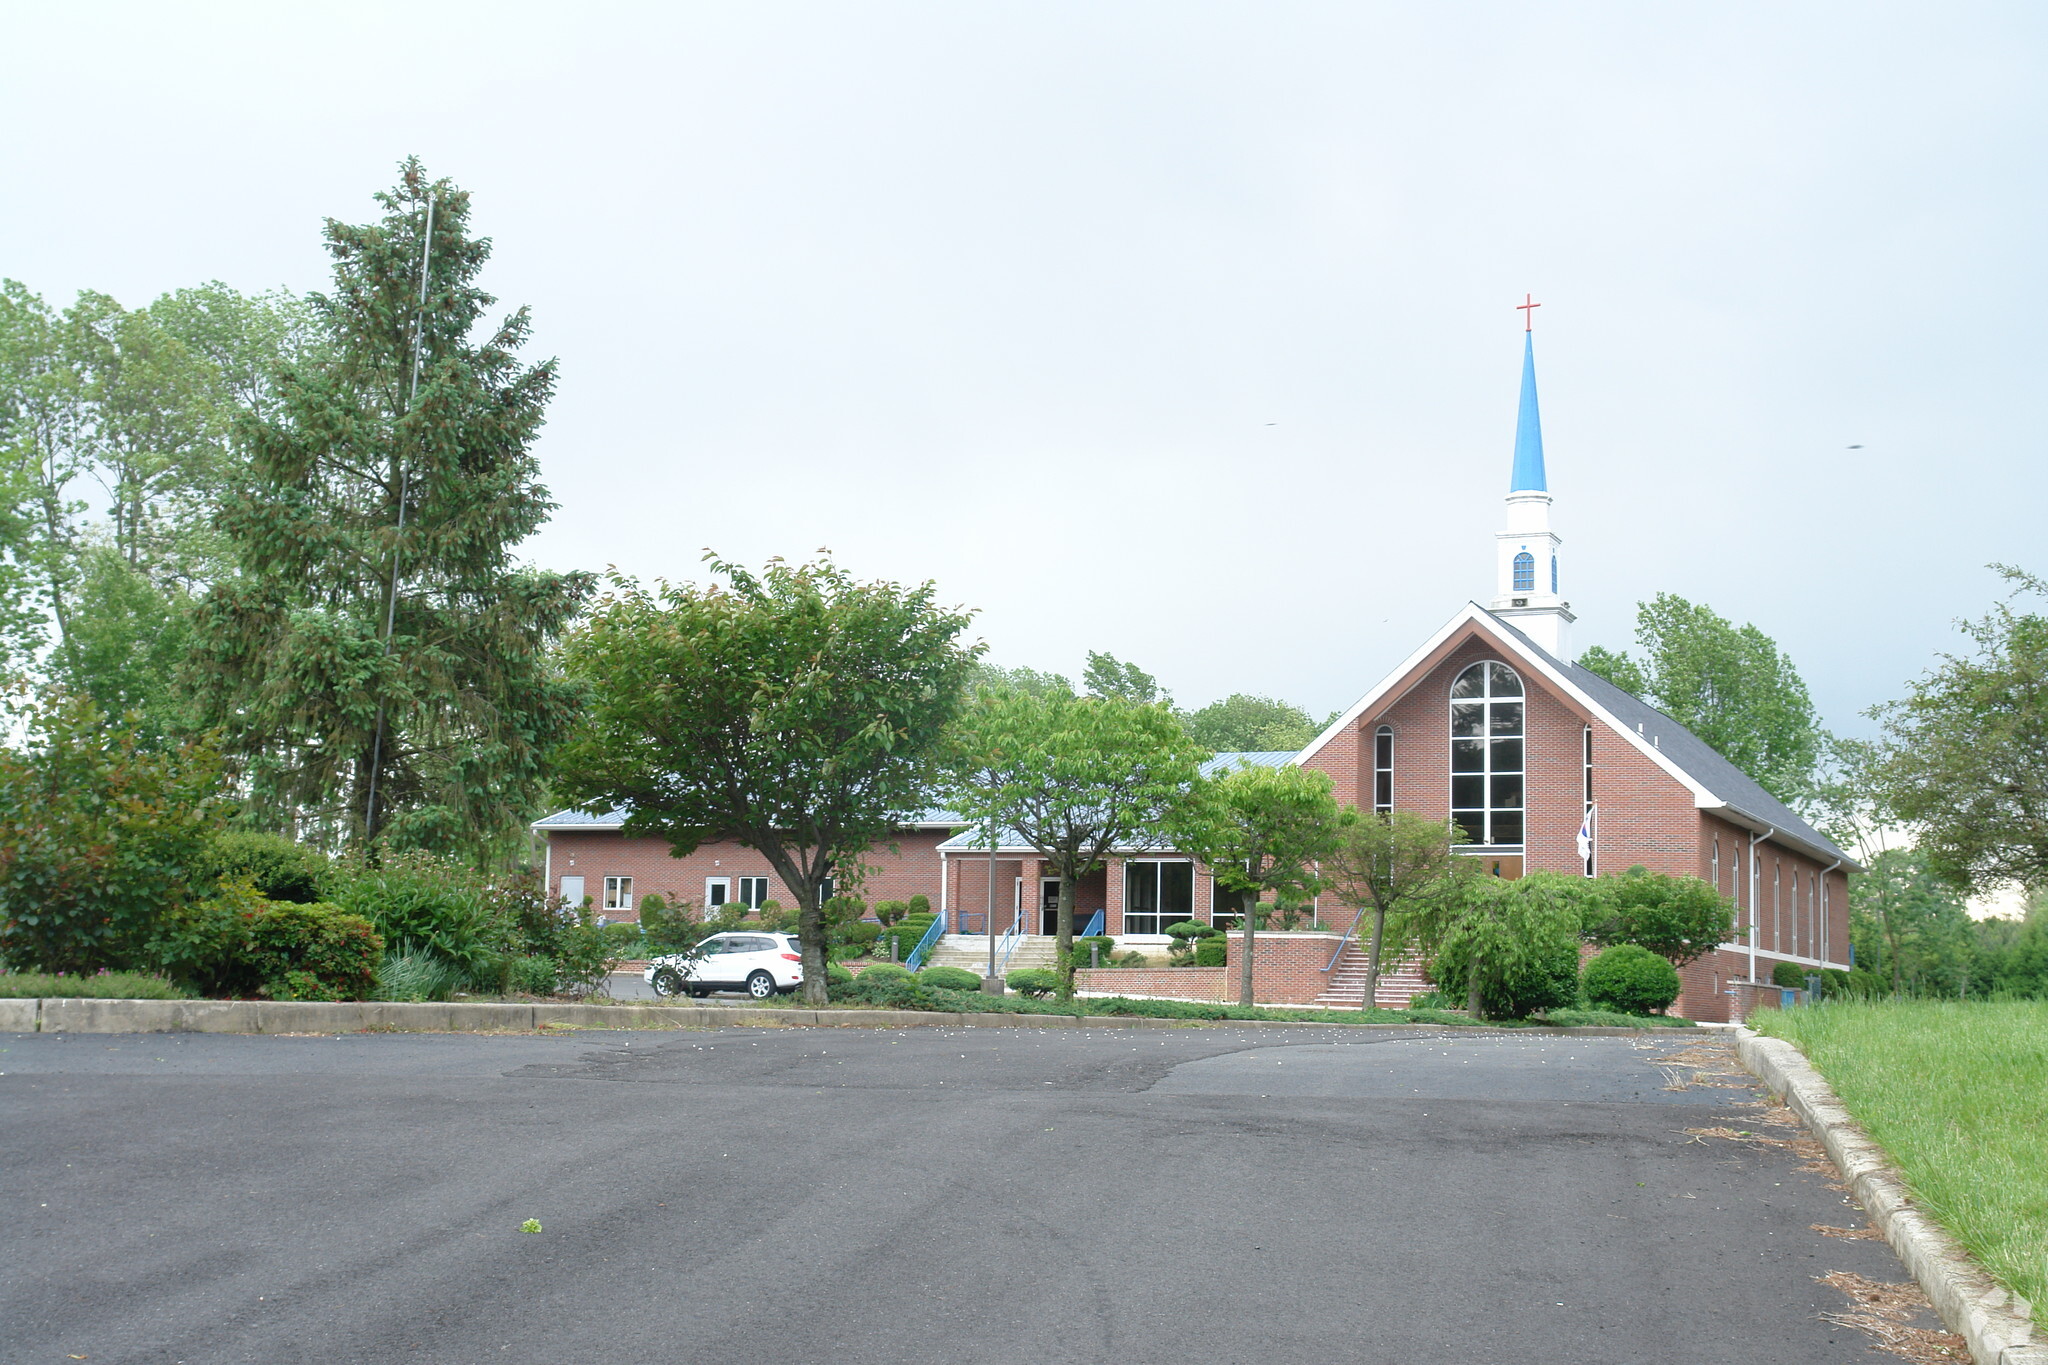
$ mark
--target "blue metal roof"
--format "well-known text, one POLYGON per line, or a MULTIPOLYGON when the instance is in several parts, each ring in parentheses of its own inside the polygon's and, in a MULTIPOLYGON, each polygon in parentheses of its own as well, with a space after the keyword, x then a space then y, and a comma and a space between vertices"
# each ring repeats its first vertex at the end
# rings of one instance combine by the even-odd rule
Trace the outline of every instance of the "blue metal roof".
POLYGON ((1525 353, 1510 491, 1547 491, 1547 485, 1533 356, 1533 333, 1525 333, 1525 353))
POLYGON ((1219 752, 1202 765, 1201 772, 1204 777, 1215 777, 1243 766, 1274 768, 1281 768, 1298 755, 1298 750, 1282 751, 1219 752))

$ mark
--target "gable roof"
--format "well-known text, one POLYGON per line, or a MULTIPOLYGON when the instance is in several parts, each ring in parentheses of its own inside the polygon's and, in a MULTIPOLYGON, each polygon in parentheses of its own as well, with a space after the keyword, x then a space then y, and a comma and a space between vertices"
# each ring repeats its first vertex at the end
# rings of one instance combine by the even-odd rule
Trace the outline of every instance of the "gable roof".
POLYGON ((1421 667, 1468 626, 1485 633, 1508 655, 1514 656, 1605 723, 1650 760, 1692 792, 1696 809, 1720 811, 1732 820, 1843 863, 1851 871, 1862 871, 1862 865, 1749 776, 1674 719, 1588 670, 1555 657, 1507 621, 1475 603, 1469 603, 1417 650, 1308 745, 1293 761, 1306 761, 1362 716, 1418 680, 1421 667))

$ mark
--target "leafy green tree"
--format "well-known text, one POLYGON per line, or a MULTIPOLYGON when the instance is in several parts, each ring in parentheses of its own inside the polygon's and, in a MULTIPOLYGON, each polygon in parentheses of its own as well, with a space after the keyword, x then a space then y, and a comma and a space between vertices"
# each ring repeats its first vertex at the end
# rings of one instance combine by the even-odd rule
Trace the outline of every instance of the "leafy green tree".
POLYGON ((1188 714, 1184 719, 1190 735, 1197 743, 1217 752, 1300 750, 1316 737, 1320 729, 1304 710, 1285 702, 1239 692, 1188 714))
POLYGON ((1141 704, 1163 702, 1171 707, 1171 696, 1160 689, 1155 677, 1133 664, 1118 660, 1114 655, 1102 652, 1089 651, 1083 677, 1083 688, 1090 695, 1105 698, 1115 698, 1141 704))
POLYGON ((1858 966, 1887 980, 1893 996, 1926 993, 1952 995, 1963 993, 1974 961, 1976 936, 1960 895, 1933 873, 1929 856, 1917 849, 1889 849, 1873 856, 1866 871, 1851 881, 1849 896, 1850 926, 1858 966))
POLYGON ((1636 631, 1639 658, 1595 647, 1581 656, 1578 663, 1663 710, 1779 798, 1795 805, 1808 796, 1822 740, 1808 691, 1793 664, 1769 637, 1752 625, 1737 627, 1705 606, 1665 592, 1639 606, 1636 631))
POLYGON ((224 815, 219 758, 206 743, 192 743, 173 750, 151 750, 127 726, 111 720, 86 698, 59 698, 27 710, 25 747, 0 749, 0 957, 17 968, 78 973, 143 966, 159 928, 197 894, 211 894, 212 885, 198 886, 210 840, 224 815))
POLYGON ((797 899, 806 1003, 826 1004, 827 924, 821 894, 827 879, 857 869, 860 855, 926 806, 948 729, 963 705, 977 648, 958 643, 971 616, 936 604, 934 586, 856 581, 827 559, 799 567, 773 560, 760 575, 714 560, 729 586, 662 585, 651 592, 620 576, 564 646, 564 667, 589 690, 590 705, 558 762, 560 793, 593 809, 626 809, 625 833, 663 837, 679 857, 716 838, 732 838, 760 852, 797 899))
POLYGON ((1110 851, 1150 837, 1196 781, 1203 754, 1188 738, 1166 704, 1148 704, 1117 696, 1079 696, 1055 690, 1040 695, 1000 688, 981 693, 961 721, 951 761, 954 772, 950 804, 973 824, 1012 831, 1044 858, 1058 878, 1057 943, 1063 999, 1071 996, 1074 896, 1079 880, 1102 865, 1110 851))
POLYGON ((1240 1005, 1254 1004, 1255 905, 1268 893, 1281 902, 1304 902, 1319 893, 1322 883, 1318 864, 1338 849, 1339 813, 1329 775, 1295 766, 1271 767, 1242 764, 1215 777, 1197 779, 1188 798, 1172 809, 1165 827, 1172 845, 1208 865, 1216 885, 1243 898, 1242 951, 1239 967, 1240 1005))
POLYGON ((1068 679, 1062 675, 1038 670, 1023 666, 1008 668, 977 660, 973 670, 971 686, 977 690, 985 688, 1004 688, 1036 695, 1052 691, 1072 692, 1073 688, 1068 679))
POLYGON ((1442 898, 1414 916, 1417 938, 1431 962, 1431 977, 1449 993, 1465 992, 1468 1010, 1476 1020, 1496 1013, 1514 1016, 1571 1002, 1576 990, 1577 949, 1583 925, 1598 896, 1583 877, 1537 871, 1515 880, 1478 876, 1461 881, 1461 895, 1442 898))
POLYGON ((1961 625, 1971 651, 1944 657, 1941 665, 1910 685, 1908 697, 1878 709, 1889 744, 1869 765, 1876 796, 1913 833, 1933 872, 1956 885, 1984 893, 2014 883, 2032 888, 2048 885, 2048 681, 2048 617, 2019 608, 2019 597, 2048 595, 2048 583, 2015 567, 1995 566, 2013 590, 1987 617, 1961 625))
POLYGON ((89 412, 85 384, 66 351, 64 322, 42 299, 15 280, 0 281, 0 669, 21 671, 44 643, 46 629, 55 622, 60 657, 69 644, 68 613, 80 532, 76 519, 83 506, 66 491, 85 469, 89 412))
POLYGON ((1733 903, 1709 883, 1697 877, 1664 875, 1636 865, 1620 876, 1599 877, 1592 888, 1597 898, 1588 903, 1585 937, 1600 946, 1637 945, 1664 957, 1677 968, 1711 952, 1734 936, 1736 914, 1733 903))
POLYGON ((1340 824, 1338 842, 1324 863, 1325 881, 1342 904, 1372 916, 1364 1001, 1369 1009, 1374 1002, 1384 961, 1403 952, 1413 932, 1412 925, 1434 909, 1464 894, 1462 881, 1480 871, 1478 861, 1455 852, 1465 836, 1455 824, 1397 810, 1386 814, 1367 814, 1348 807, 1340 824))
POLYGON ((511 845, 540 797, 547 760, 580 707, 580 688, 558 674, 549 651, 595 585, 591 575, 547 573, 515 564, 513 548, 539 528, 552 508, 530 450, 556 379, 553 361, 527 366, 516 355, 530 333, 524 308, 472 338, 493 298, 475 285, 491 244, 469 234, 470 196, 409 160, 379 222, 358 226, 329 221, 325 235, 334 264, 334 293, 313 298, 326 347, 280 377, 274 409, 246 414, 239 433, 251 456, 246 481, 226 498, 219 520, 236 556, 236 572, 213 584, 196 611, 194 662, 207 720, 222 727, 258 820, 297 831, 486 857, 511 845), (430 216, 433 235, 422 282, 422 252, 430 216))
POLYGON ((1995 917, 1975 922, 1975 952, 1969 990, 2023 998, 2048 999, 2048 898, 2036 894, 2022 919, 1995 917))

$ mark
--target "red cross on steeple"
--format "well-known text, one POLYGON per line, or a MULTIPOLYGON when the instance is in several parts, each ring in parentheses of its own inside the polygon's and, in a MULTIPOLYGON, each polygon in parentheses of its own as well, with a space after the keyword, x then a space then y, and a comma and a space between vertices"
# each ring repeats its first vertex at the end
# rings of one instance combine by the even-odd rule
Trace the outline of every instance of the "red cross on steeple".
POLYGON ((1542 305, 1533 301, 1533 296, 1525 292, 1525 304, 1516 306, 1517 311, 1525 311, 1525 331, 1533 331, 1533 309, 1542 305))

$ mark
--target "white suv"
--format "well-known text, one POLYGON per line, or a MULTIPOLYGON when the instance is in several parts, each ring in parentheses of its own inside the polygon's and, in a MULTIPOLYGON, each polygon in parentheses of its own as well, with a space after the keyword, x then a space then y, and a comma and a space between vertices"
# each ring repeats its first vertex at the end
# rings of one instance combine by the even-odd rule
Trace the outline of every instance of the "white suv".
POLYGON ((779 993, 795 991, 802 981, 801 956, 797 939, 789 934, 739 931, 716 934, 700 942, 697 952, 651 959, 643 977, 658 995, 669 997, 683 994, 702 996, 718 990, 744 991, 756 999, 768 999, 779 993))

